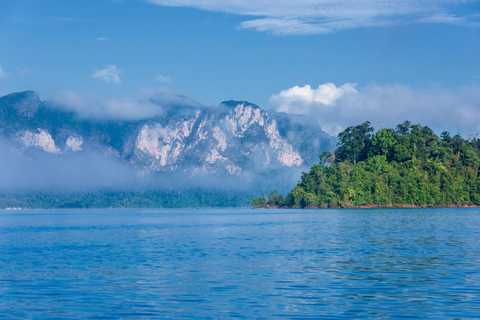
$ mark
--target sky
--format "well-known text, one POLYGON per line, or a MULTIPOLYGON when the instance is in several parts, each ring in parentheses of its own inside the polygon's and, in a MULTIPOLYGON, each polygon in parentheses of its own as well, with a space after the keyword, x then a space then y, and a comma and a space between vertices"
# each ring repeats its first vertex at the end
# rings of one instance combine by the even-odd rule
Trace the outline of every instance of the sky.
POLYGON ((439 133, 444 130, 465 135, 480 132, 480 0, 170 0, 0 0, 0 95, 26 90, 38 91, 42 99, 75 98, 72 103, 95 101, 93 105, 115 112, 115 105, 110 101, 121 101, 121 110, 132 107, 127 113, 133 117, 139 104, 131 103, 159 92, 181 94, 207 105, 216 105, 225 100, 246 100, 266 109, 307 115, 315 118, 328 133, 335 134, 347 126, 369 121, 375 126, 392 127, 406 120, 430 126, 439 133))

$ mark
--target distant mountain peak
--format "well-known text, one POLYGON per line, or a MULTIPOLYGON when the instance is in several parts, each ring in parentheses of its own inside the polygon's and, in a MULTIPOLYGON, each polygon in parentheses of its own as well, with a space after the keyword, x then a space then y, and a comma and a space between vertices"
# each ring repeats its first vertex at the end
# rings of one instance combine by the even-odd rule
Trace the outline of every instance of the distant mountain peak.
POLYGON ((163 107, 192 107, 196 108, 205 106, 201 103, 196 101, 186 96, 172 93, 161 93, 155 95, 150 98, 150 102, 155 103, 163 107))
POLYGON ((235 108, 240 105, 242 105, 246 107, 250 107, 254 109, 261 109, 258 105, 251 103, 247 101, 242 101, 231 100, 227 101, 223 101, 220 105, 221 107, 222 105, 231 108, 235 108))
POLYGON ((24 116, 30 118, 34 116, 36 112, 38 107, 41 103, 39 95, 34 91, 24 91, 22 92, 12 93, 6 96, 0 97, 0 105, 2 109, 0 112, 7 112, 6 109, 12 108, 16 110, 17 114, 20 116, 24 116))
POLYGON ((18 92, 9 94, 0 98, 1 103, 6 106, 11 105, 16 105, 23 102, 25 104, 34 104, 38 106, 41 102, 40 98, 37 92, 33 91, 21 91, 23 92, 18 92))
POLYGON ((1 97, 1 99, 23 99, 36 100, 40 101, 40 99, 38 93, 34 91, 30 90, 26 90, 26 91, 17 92, 9 94, 5 96, 1 97))

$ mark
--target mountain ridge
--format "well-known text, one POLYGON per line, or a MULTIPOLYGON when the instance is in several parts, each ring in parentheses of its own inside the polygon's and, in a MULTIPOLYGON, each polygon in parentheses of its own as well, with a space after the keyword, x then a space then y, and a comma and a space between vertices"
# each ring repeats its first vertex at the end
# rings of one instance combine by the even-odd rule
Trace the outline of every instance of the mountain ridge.
POLYGON ((0 97, 0 136, 14 143, 17 153, 21 154, 35 150, 58 155, 95 150, 146 172, 188 172, 192 174, 208 174, 232 176, 241 176, 257 172, 266 172, 312 165, 318 161, 318 155, 334 145, 335 139, 323 132, 319 126, 297 116, 263 110, 258 105, 245 101, 226 100, 217 107, 207 107, 187 97, 171 95, 151 97, 150 102, 166 111, 164 114, 140 119, 123 120, 82 118, 78 112, 52 101, 42 101, 35 91, 23 91, 0 97))

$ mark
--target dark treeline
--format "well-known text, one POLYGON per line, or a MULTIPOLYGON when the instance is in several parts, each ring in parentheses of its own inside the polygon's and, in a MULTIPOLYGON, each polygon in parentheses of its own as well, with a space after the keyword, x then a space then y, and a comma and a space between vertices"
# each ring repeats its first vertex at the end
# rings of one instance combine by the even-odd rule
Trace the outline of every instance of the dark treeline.
POLYGON ((439 137, 428 127, 406 121, 393 129, 381 129, 375 133, 369 122, 349 127, 338 135, 339 140, 335 151, 322 153, 319 164, 313 166, 308 173, 303 173, 300 182, 285 198, 274 191, 265 198, 255 198, 251 204, 255 206, 285 207, 309 207, 336 208, 340 207, 411 206, 451 206, 480 205, 480 180, 479 175, 480 153, 480 139, 472 135, 467 141, 458 134, 452 137, 448 132, 443 132, 439 137))
POLYGON ((193 189, 180 191, 171 190, 141 191, 106 191, 75 193, 45 192, 34 192, 8 193, 0 194, 0 208, 16 207, 25 208, 43 208, 47 209, 52 208, 179 208, 212 207, 244 207, 248 205, 252 196, 252 192, 241 192, 233 190, 212 190, 193 189))

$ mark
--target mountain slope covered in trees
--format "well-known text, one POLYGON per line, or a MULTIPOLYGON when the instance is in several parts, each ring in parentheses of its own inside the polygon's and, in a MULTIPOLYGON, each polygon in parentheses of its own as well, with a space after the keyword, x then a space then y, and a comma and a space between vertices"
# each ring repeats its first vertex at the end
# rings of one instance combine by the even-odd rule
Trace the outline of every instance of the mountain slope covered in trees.
POLYGON ((466 140, 458 134, 452 137, 448 132, 443 132, 439 137, 429 127, 411 123, 407 121, 393 129, 382 128, 375 133, 369 122, 349 127, 338 135, 339 140, 336 151, 321 153, 320 163, 312 166, 308 173, 303 173, 297 186, 284 198, 275 191, 271 193, 265 198, 255 198, 252 203, 255 206, 318 208, 359 207, 414 207, 443 206, 469 206, 480 205, 480 179, 479 175, 480 153, 480 140, 475 135, 466 140))

